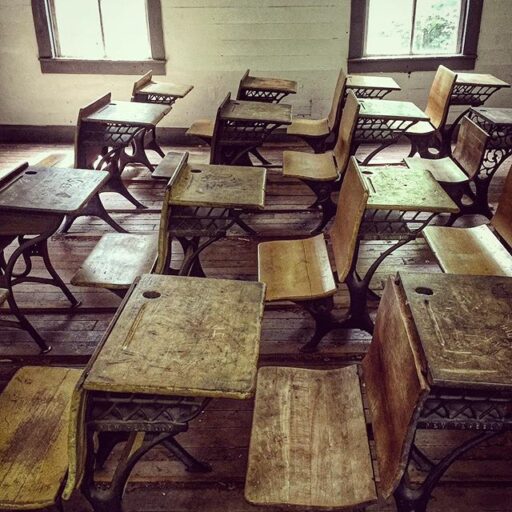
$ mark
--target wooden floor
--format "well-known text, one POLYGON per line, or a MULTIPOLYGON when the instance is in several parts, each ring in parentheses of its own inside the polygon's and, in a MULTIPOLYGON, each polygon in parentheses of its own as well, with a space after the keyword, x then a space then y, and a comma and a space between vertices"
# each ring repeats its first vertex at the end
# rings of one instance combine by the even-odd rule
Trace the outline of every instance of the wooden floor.
MULTIPOLYGON (((206 475, 188 474, 162 450, 156 449, 148 454, 134 470, 125 501, 126 511, 248 511, 257 509, 244 503, 243 489, 252 407, 252 401, 217 400, 213 402, 199 419, 193 422, 189 431, 181 436, 182 443, 198 457, 212 463, 214 470, 206 475)), ((102 336, 120 301, 115 295, 105 291, 71 288, 83 305, 71 313, 60 291, 43 285, 21 285, 16 290, 16 297, 31 321, 53 347, 52 352, 43 358, 38 355, 36 346, 23 331, 0 329, 0 388, 20 364, 50 364, 83 365, 102 336)), ((473 450, 451 468, 434 494, 428 511, 512 512, 512 435, 504 435, 473 450)), ((360 358, 370 340, 369 336, 359 331, 335 331, 324 340, 318 353, 313 355, 300 354, 296 348, 312 334, 313 323, 307 314, 289 303, 269 306, 265 312, 261 345, 261 365, 273 364, 324 367, 340 366, 360 358)), ((267 215, 249 219, 266 236, 255 239, 236 231, 206 250, 202 262, 208 276, 254 280, 257 274, 257 242, 266 239, 305 235, 319 217, 311 213, 267 215)), ((131 192, 149 208, 135 211, 129 203, 110 194, 101 195, 114 218, 132 232, 155 231, 158 226, 159 210, 164 184, 153 180, 144 168, 132 168, 125 171, 123 176, 131 192)), ((58 234, 51 239, 50 251, 55 267, 67 283, 102 234, 109 231, 108 226, 93 218, 81 218, 67 235, 58 234)), ((372 282, 373 289, 379 292, 386 277, 401 269, 430 272, 440 271, 424 241, 420 239, 408 244, 386 259, 372 282)), ((274 208, 306 207, 314 200, 309 190, 297 181, 281 179, 278 171, 271 171, 269 179, 266 204, 274 208)), ((58 151, 67 153, 72 163, 72 147, 65 145, 0 145, 0 173, 26 160, 34 164, 47 153, 58 151)), ((435 459, 439 460, 447 450, 467 436, 463 432, 419 432, 419 445, 435 459)), ((359 265, 361 272, 389 245, 389 241, 363 242, 359 265)), ((383 161, 397 161, 407 154, 407 146, 396 146, 381 157, 383 161)), ((508 165, 504 164, 493 182, 490 196, 496 202, 508 165)), ((348 305, 348 293, 342 288, 336 296, 336 315, 343 315, 348 305)), ((209 158, 206 148, 188 148, 191 161, 205 161, 209 158)), ((394 511, 393 502, 384 502, 367 509, 373 512, 394 511)), ((78 495, 67 510, 85 511, 89 508, 78 495)), ((273 161, 279 161, 283 146, 271 146, 266 154, 273 161)), ((111 462, 97 477, 106 482, 113 472, 111 462)), ((463 219, 464 226, 484 222, 483 218, 463 219)), ((177 246, 172 260, 178 264, 181 256, 177 246)), ((35 271, 43 273, 40 262, 36 262, 35 271)))

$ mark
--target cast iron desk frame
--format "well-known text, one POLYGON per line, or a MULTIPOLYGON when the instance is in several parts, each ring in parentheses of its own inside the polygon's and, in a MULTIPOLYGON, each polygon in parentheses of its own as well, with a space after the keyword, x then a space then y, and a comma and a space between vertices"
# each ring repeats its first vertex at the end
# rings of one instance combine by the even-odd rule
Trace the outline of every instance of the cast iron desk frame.
POLYGON ((12 314, 16 317, 17 321, 1 321, 2 325, 24 329, 30 334, 43 353, 49 352, 51 348, 20 311, 13 293, 13 287, 24 282, 40 283, 59 287, 74 308, 80 303, 73 295, 51 263, 48 250, 48 239, 57 232, 66 215, 79 211, 87 201, 97 193, 108 179, 108 173, 78 169, 31 167, 26 163, 17 168, 0 180, 0 212, 2 219, 0 230, 0 286, 9 290, 7 300, 12 314), (50 278, 30 275, 33 268, 32 263, 33 257, 41 257, 50 278), (3 251, 14 239, 18 239, 18 246, 7 260, 3 251), (24 269, 20 272, 15 271, 15 266, 21 257, 24 261, 24 269))
MULTIPOLYGON (((113 101, 81 120, 77 143, 76 163, 78 168, 93 169, 104 169, 109 172, 110 178, 101 192, 117 192, 138 208, 146 208, 128 191, 121 178, 121 154, 134 142, 135 138, 156 127, 157 123, 164 117, 169 110, 169 106, 163 105, 117 101, 113 101), (98 154, 103 156, 96 165, 94 160, 98 154), (89 152, 92 148, 91 154, 94 159, 90 157, 89 152)), ((67 231, 77 217, 87 215, 97 216, 106 222, 118 232, 126 232, 126 230, 113 220, 103 206, 98 193, 81 211, 68 217, 62 231, 67 231)))
POLYGON ((216 123, 216 132, 212 140, 212 156, 210 164, 252 166, 249 154, 253 153, 259 158, 258 149, 277 128, 291 124, 292 120, 292 107, 289 105, 250 101, 229 100, 220 113, 220 118, 216 123))
POLYGON ((362 143, 379 144, 379 146, 366 157, 361 165, 368 165, 375 156, 384 149, 397 142, 402 135, 411 127, 418 122, 429 120, 425 113, 411 102, 374 99, 362 99, 360 102, 360 109, 352 144, 351 153, 353 156, 362 143))
POLYGON ((398 512, 426 512, 431 493, 451 464, 475 446, 501 433, 512 430, 512 378, 509 371, 503 364, 511 352, 510 335, 512 331, 512 279, 505 277, 481 276, 466 276, 443 274, 419 274, 399 272, 397 279, 403 298, 415 322, 427 368, 430 391, 422 406, 417 423, 416 429, 439 429, 472 431, 476 434, 458 446, 436 463, 431 460, 413 443, 404 475, 395 493, 398 512), (408 477, 408 469, 413 465, 426 473, 423 482, 418 486, 413 486, 408 477), (506 351, 501 357, 501 372, 497 369, 496 358, 501 350, 506 351), (489 317, 496 319, 497 311, 502 323, 490 325, 489 317))
MULTIPOLYGON (((101 370, 94 375, 95 367, 102 358, 102 350, 116 328, 120 317, 138 288, 142 288, 147 280, 190 279, 181 277, 143 275, 135 281, 125 297, 87 368, 83 387, 86 393, 85 422, 87 453, 82 490, 97 512, 122 512, 122 499, 126 483, 134 467, 143 455, 157 445, 162 445, 190 472, 211 472, 211 466, 194 458, 175 438, 179 434, 188 430, 189 423, 203 412, 213 398, 247 399, 254 395, 257 367, 257 353, 242 381, 228 391, 222 387, 187 390, 186 396, 172 394, 177 385, 170 377, 170 383, 158 386, 169 390, 161 392, 122 390, 126 385, 124 381, 112 382, 101 378, 101 370), (145 436, 136 450, 131 449, 116 467, 113 480, 108 489, 101 489, 94 483, 94 468, 102 466, 116 445, 141 433, 145 436), (94 436, 97 435, 99 443, 96 452, 94 448, 94 436)), ((264 286, 260 283, 231 281, 240 289, 247 286, 247 292, 222 297, 225 304, 231 303, 230 311, 238 317, 249 316, 244 320, 254 331, 250 336, 259 342, 263 312, 264 286), (254 299, 255 294, 259 296, 259 301, 254 299)), ((200 279, 204 291, 197 295, 197 303, 207 304, 209 300, 209 280, 220 285, 220 280, 200 279)), ((142 295, 150 301, 158 297, 158 284, 153 284, 151 290, 142 295)), ((138 329, 138 313, 133 321, 127 336, 138 329)), ((204 318, 189 319, 195 325, 203 326, 204 318)), ((136 352, 127 356, 145 360, 145 355, 136 352)), ((182 299, 175 293, 168 301, 182 299)), ((144 378, 135 377, 135 381, 143 383, 144 378)), ((205 341, 212 334, 205 331, 205 341)), ((225 355, 220 350, 217 357, 221 358, 225 355)), ((250 354, 245 362, 249 364, 250 354)), ((234 321, 226 319, 227 324, 234 321)))

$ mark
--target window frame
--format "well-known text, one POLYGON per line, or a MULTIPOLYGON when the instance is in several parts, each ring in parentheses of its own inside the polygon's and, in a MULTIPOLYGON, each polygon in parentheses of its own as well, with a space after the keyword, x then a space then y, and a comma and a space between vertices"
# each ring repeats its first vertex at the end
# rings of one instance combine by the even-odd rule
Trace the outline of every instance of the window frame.
POLYGON ((161 0, 147 0, 147 6, 151 52, 152 58, 145 60, 111 60, 105 59, 93 60, 56 57, 53 53, 53 44, 52 40, 54 27, 48 12, 48 3, 52 0, 31 0, 37 42, 39 53, 39 59, 42 73, 87 74, 107 74, 130 75, 140 75, 152 70, 154 75, 166 75, 166 61, 163 32, 161 0))
POLYGON ((398 72, 431 71, 436 70, 440 64, 458 70, 473 70, 475 66, 483 5, 483 0, 467 0, 467 9, 462 36, 461 53, 454 55, 434 55, 374 56, 370 57, 364 56, 364 50, 366 34, 366 25, 369 0, 351 0, 351 19, 349 48, 348 69, 349 73, 374 72, 398 72))

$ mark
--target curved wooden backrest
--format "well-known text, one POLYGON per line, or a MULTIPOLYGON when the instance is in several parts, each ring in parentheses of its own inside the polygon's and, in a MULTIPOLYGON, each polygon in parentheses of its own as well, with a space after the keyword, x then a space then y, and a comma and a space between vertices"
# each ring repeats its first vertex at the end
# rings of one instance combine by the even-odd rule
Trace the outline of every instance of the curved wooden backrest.
POLYGON ((339 126, 345 93, 347 77, 343 69, 340 69, 333 97, 331 108, 329 113, 327 119, 328 126, 330 131, 335 131, 337 136, 337 130, 339 126))
POLYGON ((492 224, 497 232, 510 248, 512 248, 512 165, 507 175, 502 193, 500 197, 496 211, 491 221, 492 224))
POLYGON ((132 91, 132 98, 139 90, 152 81, 152 70, 150 70, 144 75, 136 81, 134 83, 132 91))
POLYGON ((220 116, 221 111, 230 100, 231 98, 231 92, 229 92, 219 106, 217 110, 211 144, 210 159, 210 164, 214 164, 221 163, 221 151, 220 142, 222 139, 222 122, 220 116))
POLYGON ((172 189, 174 185, 178 180, 182 172, 188 165, 189 152, 185 152, 182 156, 175 170, 166 185, 162 206, 159 226, 158 247, 158 253, 156 262, 153 273, 159 274, 163 274, 169 265, 170 253, 170 241, 169 226, 171 211, 171 204, 170 204, 172 189))
POLYGON ((453 158, 471 179, 475 177, 478 173, 482 164, 486 152, 489 135, 475 123, 467 117, 464 117, 461 122, 456 145, 453 151, 453 158))
POLYGON ((345 173, 350 157, 350 151, 353 137, 357 124, 360 107, 360 105, 353 91, 349 91, 347 97, 343 110, 340 125, 337 141, 333 151, 336 162, 338 172, 340 176, 345 173))
POLYGON ((337 210, 333 225, 330 230, 331 243, 333 250, 338 277, 340 282, 343 282, 347 276, 351 268, 357 245, 357 239, 360 226, 366 207, 369 194, 366 183, 360 173, 356 159, 353 156, 350 160, 343 182, 339 196, 337 210))
POLYGON ((436 129, 443 129, 447 119, 450 102, 453 90, 457 77, 455 73, 446 67, 441 65, 438 69, 434 78, 429 94, 427 105, 424 113, 429 117, 432 124, 436 129))
POLYGON ((244 97, 242 86, 244 80, 249 76, 250 70, 251 69, 247 69, 240 80, 236 98, 238 100, 242 100, 244 97))
POLYGON ((104 106, 108 105, 111 101, 111 94, 110 92, 105 95, 97 99, 83 108, 80 108, 77 121, 77 126, 75 131, 74 146, 74 167, 78 168, 86 166, 81 162, 82 159, 79 154, 78 151, 80 144, 80 134, 82 119, 90 115, 96 111, 104 106))
POLYGON ((87 452, 87 448, 85 418, 87 399, 87 393, 83 388, 83 382, 87 373, 84 371, 74 390, 70 408, 68 439, 68 473, 66 483, 62 493, 63 500, 68 500, 76 489, 80 486, 84 478, 87 452))
POLYGON ((402 477, 406 467, 419 413, 424 400, 430 391, 425 376, 426 364, 424 360, 414 324, 397 284, 390 278, 387 283, 379 307, 372 342, 362 364, 363 373, 374 436, 379 470, 381 491, 386 498, 392 494, 402 477))

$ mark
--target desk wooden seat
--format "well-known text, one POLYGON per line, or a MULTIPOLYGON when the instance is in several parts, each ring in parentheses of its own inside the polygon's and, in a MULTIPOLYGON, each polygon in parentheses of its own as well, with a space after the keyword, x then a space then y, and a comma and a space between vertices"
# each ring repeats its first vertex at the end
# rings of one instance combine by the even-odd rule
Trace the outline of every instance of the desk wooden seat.
POLYGON ((202 120, 195 121, 186 132, 186 135, 196 136, 208 142, 208 143, 212 140, 214 130, 215 122, 211 120, 205 119, 200 119, 202 120))
POLYGON ((334 92, 331 107, 327 117, 318 119, 293 119, 291 124, 287 128, 287 134, 301 138, 317 152, 324 151, 333 147, 338 137, 338 133, 346 90, 347 76, 341 68, 339 73, 334 92))
POLYGON ((45 367, 25 367, 18 370, 0 396, 0 509, 38 509, 54 505, 58 498, 68 470, 68 437, 70 410, 74 390, 82 371, 73 369, 45 367))
MULTIPOLYGON (((487 225, 468 228, 438 227, 429 227, 424 230, 424 236, 437 258, 443 271, 448 273, 478 275, 512 276, 512 255, 487 225)), ((512 169, 507 176, 495 215, 491 220, 490 225, 505 244, 512 248, 512 176, 512 169)))
POLYGON ((316 508, 343 508, 369 503, 376 499, 375 487, 358 375, 356 365, 345 368, 327 371, 278 367, 264 367, 259 370, 245 496, 249 502, 261 505, 293 505, 316 508))
POLYGON ((166 186, 162 207, 158 234, 130 234, 126 233, 104 234, 71 280, 71 284, 78 286, 105 288, 119 295, 124 295, 136 278, 142 274, 152 272, 163 273, 169 265, 169 249, 170 239, 169 232, 170 200, 173 187, 186 165, 188 153, 185 153, 171 175, 166 186))
MULTIPOLYGON (((249 452, 245 497, 251 503, 269 506, 301 506, 313 509, 344 509, 368 505, 377 498, 358 373, 356 365, 334 370, 314 370, 294 368, 264 367, 259 370, 249 452)), ((385 499, 392 495, 402 479, 413 439, 420 406, 429 391, 419 351, 419 341, 396 284, 390 278, 386 285, 378 312, 373 339, 362 366, 379 470, 380 488, 385 499)))
POLYGON ((454 274, 481 275, 512 276, 512 257, 498 239, 486 225, 469 228, 428 227, 423 231, 426 240, 433 251, 440 265, 444 272, 454 274))
POLYGON ((95 287, 120 290, 127 290, 133 281, 142 274, 151 272, 156 260, 158 249, 158 234, 150 235, 115 233, 109 233, 104 235, 80 267, 78 271, 71 280, 71 284, 75 286, 95 287))
POLYGON ((425 113, 429 118, 431 122, 421 122, 417 123, 408 129, 405 133, 411 143, 411 150, 409 156, 419 153, 423 157, 430 157, 429 148, 433 141, 434 136, 441 140, 447 119, 453 90, 458 76, 452 71, 444 66, 439 66, 433 81, 429 94, 425 113))
POLYGON ((283 156, 283 175, 302 179, 320 181, 330 181, 335 180, 344 173, 349 160, 351 144, 357 121, 359 110, 359 103, 354 93, 349 91, 344 109, 341 117, 337 140, 334 149, 323 153, 315 153, 315 154, 293 151, 284 151, 283 156))
POLYGON ((287 129, 287 134, 296 136, 319 137, 326 137, 329 133, 329 127, 327 118, 316 119, 300 118, 295 118, 287 129))
POLYGON ((336 287, 330 266, 326 243, 323 233, 315 237, 302 240, 291 240, 264 242, 258 245, 258 280, 267 284, 266 295, 266 301, 279 300, 304 300, 329 296, 336 293, 336 287))
POLYGON ((488 145, 489 135, 468 117, 463 117, 457 140, 452 156, 438 159, 416 158, 406 158, 405 162, 410 169, 427 169, 456 203, 462 212, 467 211, 472 212, 471 207, 462 201, 464 195, 468 194, 468 183, 477 178, 483 162, 488 145))

